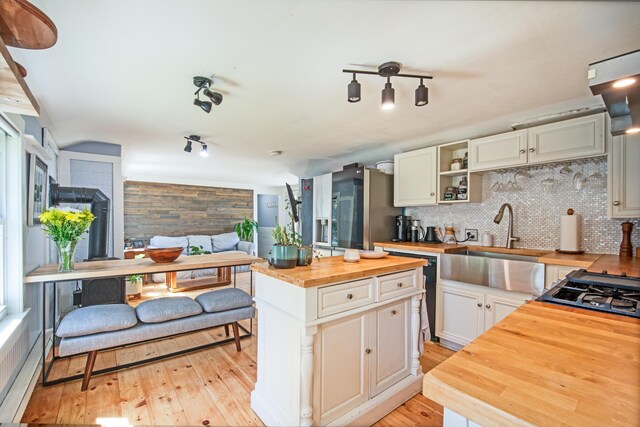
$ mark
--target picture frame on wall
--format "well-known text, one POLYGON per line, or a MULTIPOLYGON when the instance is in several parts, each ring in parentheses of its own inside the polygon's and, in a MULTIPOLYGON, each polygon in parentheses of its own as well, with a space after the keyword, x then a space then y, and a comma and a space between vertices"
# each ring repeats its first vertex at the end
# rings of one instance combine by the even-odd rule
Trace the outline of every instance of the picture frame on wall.
POLYGON ((48 192, 48 169, 47 164, 36 155, 32 153, 29 158, 28 181, 28 194, 27 221, 29 226, 40 223, 39 217, 47 208, 48 192))

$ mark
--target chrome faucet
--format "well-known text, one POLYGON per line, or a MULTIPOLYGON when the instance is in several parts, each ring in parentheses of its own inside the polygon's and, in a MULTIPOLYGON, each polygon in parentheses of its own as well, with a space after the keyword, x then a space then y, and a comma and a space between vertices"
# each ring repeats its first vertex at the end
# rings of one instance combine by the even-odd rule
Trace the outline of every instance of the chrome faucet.
POLYGON ((512 206, 508 203, 504 203, 500 208, 498 214, 495 216, 494 221, 497 224, 499 224, 503 218, 505 207, 508 209, 509 215, 508 231, 507 240, 505 247, 508 248, 514 248, 514 242, 520 241, 520 237, 515 237, 512 235, 513 229, 513 211, 512 206))

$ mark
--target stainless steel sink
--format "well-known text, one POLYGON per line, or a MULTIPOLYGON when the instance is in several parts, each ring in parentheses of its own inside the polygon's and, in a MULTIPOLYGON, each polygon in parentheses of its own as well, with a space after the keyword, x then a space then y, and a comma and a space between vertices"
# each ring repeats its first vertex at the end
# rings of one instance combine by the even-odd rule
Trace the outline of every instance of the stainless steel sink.
POLYGON ((491 252, 477 251, 468 250, 459 253, 469 256, 479 256, 498 259, 518 261, 537 262, 538 258, 537 256, 530 256, 518 254, 499 253, 491 252))
POLYGON ((440 264, 440 277, 444 279, 476 285, 540 296, 544 290, 544 264, 537 262, 537 257, 531 256, 478 251, 465 251, 460 253, 442 254, 440 264))

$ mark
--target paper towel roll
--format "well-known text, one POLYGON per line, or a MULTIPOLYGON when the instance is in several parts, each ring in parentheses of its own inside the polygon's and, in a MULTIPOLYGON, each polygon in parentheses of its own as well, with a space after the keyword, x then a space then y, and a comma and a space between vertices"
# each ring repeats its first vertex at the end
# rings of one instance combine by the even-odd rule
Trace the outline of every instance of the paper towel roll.
POLYGON ((576 252, 580 251, 581 232, 581 219, 580 215, 562 215, 560 221, 560 250, 565 251, 576 252))

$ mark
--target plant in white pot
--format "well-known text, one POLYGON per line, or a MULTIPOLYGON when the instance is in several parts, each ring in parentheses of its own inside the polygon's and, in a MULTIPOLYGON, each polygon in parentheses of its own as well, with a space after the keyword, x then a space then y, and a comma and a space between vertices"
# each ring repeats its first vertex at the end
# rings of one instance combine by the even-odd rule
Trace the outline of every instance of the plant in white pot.
POLYGON ((143 277, 140 273, 135 275, 131 275, 126 278, 126 294, 129 299, 140 299, 143 285, 143 277))

